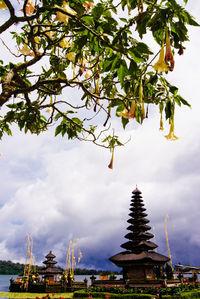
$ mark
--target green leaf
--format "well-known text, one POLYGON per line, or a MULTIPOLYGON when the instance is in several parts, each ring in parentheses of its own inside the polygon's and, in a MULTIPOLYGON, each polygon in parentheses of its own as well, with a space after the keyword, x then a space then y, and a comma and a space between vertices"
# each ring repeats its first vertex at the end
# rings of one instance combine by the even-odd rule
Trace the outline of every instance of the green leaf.
POLYGON ((136 73, 138 69, 138 66, 136 62, 132 60, 131 60, 129 68, 129 75, 132 75, 130 76, 135 77, 136 73))
POLYGON ((185 9, 183 14, 185 18, 185 20, 187 23, 187 24, 195 26, 200 26, 200 24, 195 21, 194 17, 189 14, 185 9))
POLYGON ((122 117, 121 120, 124 130, 125 129, 127 124, 129 123, 129 119, 122 117))
POLYGON ((183 104, 189 107, 191 107, 191 105, 183 98, 179 95, 176 95, 175 99, 176 98, 177 99, 183 104))
POLYGON ((104 6, 102 4, 98 3, 94 8, 92 11, 92 16, 93 14, 94 19, 98 20, 100 18, 104 11, 104 6))
POLYGON ((150 55, 154 53, 149 49, 149 48, 147 44, 140 42, 138 43, 137 43, 136 47, 135 47, 138 52, 142 54, 142 53, 146 54, 150 54, 150 55))
POLYGON ((136 29, 138 32, 141 39, 142 39, 143 35, 146 34, 147 26, 148 23, 151 17, 151 16, 152 15, 147 12, 143 12, 145 13, 140 13, 136 18, 136 20, 137 24, 136 29))
POLYGON ((63 116, 59 113, 58 112, 55 116, 55 120, 57 120, 61 117, 63 116))
POLYGON ((131 56, 137 65, 138 64, 142 62, 144 62, 144 58, 140 57, 139 58, 136 54, 135 56, 135 52, 136 52, 134 47, 133 47, 128 50, 128 51, 131 56))
POLYGON ((172 94, 176 95, 178 92, 178 88, 175 86, 170 86, 169 89, 172 94))
POLYGON ((171 30, 175 32, 178 35, 179 39, 179 40, 184 41, 188 41, 189 39, 187 35, 188 30, 187 29, 185 25, 181 22, 174 22, 176 23, 171 23, 171 30))
POLYGON ((171 117, 172 113, 172 103, 169 99, 168 101, 167 99, 165 109, 166 119, 169 119, 171 117))
POLYGON ((128 72, 127 67, 125 61, 123 61, 120 65, 120 66, 117 71, 117 74, 120 82, 123 87, 124 84, 124 78, 127 74, 128 72))
POLYGON ((55 136, 56 136, 61 133, 63 127, 64 126, 60 125, 56 127, 55 132, 55 136))
POLYGON ((127 23, 127 19, 125 18, 120 18, 121 21, 127 23))
POLYGON ((94 18, 91 16, 84 16, 80 19, 83 19, 81 20, 85 22, 83 23, 86 23, 88 25, 94 25, 94 18))

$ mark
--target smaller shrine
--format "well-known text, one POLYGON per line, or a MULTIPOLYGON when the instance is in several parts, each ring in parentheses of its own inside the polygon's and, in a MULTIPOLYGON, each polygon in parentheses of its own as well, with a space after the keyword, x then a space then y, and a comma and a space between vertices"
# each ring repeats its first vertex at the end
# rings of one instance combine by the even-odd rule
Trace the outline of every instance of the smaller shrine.
POLYGON ((136 283, 152 281, 162 277, 162 269, 165 264, 169 261, 169 258, 163 255, 156 252, 155 250, 158 246, 154 242, 150 241, 154 236, 154 235, 148 231, 152 228, 148 225, 149 221, 146 217, 147 216, 140 190, 136 186, 136 188, 132 193, 132 197, 130 207, 129 219, 128 220, 129 225, 127 229, 129 232, 124 236, 128 241, 122 244, 121 247, 126 250, 111 257, 109 260, 119 267, 122 267, 123 271, 123 280, 127 286, 132 286, 136 283))
POLYGON ((41 274, 44 280, 49 282, 50 283, 55 283, 53 282, 57 281, 57 277, 62 275, 63 271, 62 269, 56 267, 54 266, 58 263, 54 260, 56 256, 51 251, 45 256, 46 260, 42 263, 46 265, 44 268, 39 271, 38 272, 40 276, 41 274))
POLYGON ((29 276, 18 277, 16 281, 13 279, 10 280, 10 286, 9 288, 11 292, 27 292, 25 291, 36 293, 51 293, 72 292, 78 290, 83 289, 87 287, 87 281, 81 282, 75 282, 71 277, 70 273, 66 273, 66 270, 64 271, 60 268, 54 266, 58 263, 55 260, 56 256, 51 251, 45 256, 46 260, 43 263, 45 266, 36 273, 31 271, 29 272, 29 276))

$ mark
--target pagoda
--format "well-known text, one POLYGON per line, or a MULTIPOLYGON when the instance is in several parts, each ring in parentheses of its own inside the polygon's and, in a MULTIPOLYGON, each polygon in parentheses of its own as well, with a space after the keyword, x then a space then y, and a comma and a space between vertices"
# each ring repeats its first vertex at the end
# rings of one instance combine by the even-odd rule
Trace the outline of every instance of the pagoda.
POLYGON ((127 285, 131 286, 131 282, 138 281, 149 281, 156 280, 156 276, 155 272, 161 273, 164 264, 168 262, 169 258, 154 251, 158 246, 154 242, 149 241, 155 236, 149 232, 151 228, 148 224, 149 220, 145 217, 148 215, 144 212, 146 211, 141 194, 137 187, 132 193, 132 197, 130 207, 130 218, 127 222, 130 224, 127 228, 128 232, 124 237, 128 240, 120 246, 126 250, 113 256, 109 260, 116 265, 123 268, 123 279, 127 285))
POLYGON ((62 270, 62 269, 54 267, 56 266, 54 265, 58 263, 53 259, 56 257, 51 251, 45 256, 46 260, 42 263, 46 265, 43 269, 38 272, 39 274, 43 276, 44 279, 50 283, 52 283, 56 280, 56 276, 59 275, 61 275, 63 271, 62 270))

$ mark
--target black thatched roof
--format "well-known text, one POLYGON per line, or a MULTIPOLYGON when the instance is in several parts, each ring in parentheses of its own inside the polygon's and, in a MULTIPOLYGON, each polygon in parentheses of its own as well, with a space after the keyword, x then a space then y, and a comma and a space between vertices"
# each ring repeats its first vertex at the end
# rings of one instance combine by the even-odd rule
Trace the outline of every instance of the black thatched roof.
POLYGON ((127 252, 122 252, 115 255, 108 259, 114 263, 118 266, 124 266, 126 263, 130 265, 131 264, 136 264, 142 262, 147 262, 155 264, 163 264, 169 261, 169 258, 165 256, 160 254, 153 251, 148 251, 150 252, 144 251, 142 252, 137 254, 126 251, 127 252))
POLYGON ((170 260, 165 256, 155 252, 153 250, 158 247, 154 242, 149 241, 149 239, 153 239, 154 235, 148 232, 152 228, 145 224, 150 222, 146 217, 148 215, 145 213, 146 209, 144 207, 143 200, 141 195, 141 191, 136 188, 132 193, 131 206, 130 211, 131 209, 130 217, 127 222, 131 224, 127 228, 129 232, 124 237, 129 240, 120 246, 127 251, 122 252, 111 257, 110 260, 118 266, 122 266, 128 263, 132 264, 147 261, 154 263, 163 264, 170 260))
POLYGON ((45 257, 46 257, 46 259, 43 263, 47 266, 45 267, 39 271, 37 272, 41 275, 46 275, 51 274, 53 275, 60 274, 64 271, 62 269, 58 268, 57 269, 54 265, 58 263, 53 259, 56 257, 52 252, 51 250, 45 257))
POLYGON ((126 222, 133 224, 132 225, 128 227, 129 233, 125 235, 125 238, 129 240, 129 241, 122 244, 121 247, 133 253, 140 253, 145 250, 146 251, 155 249, 157 246, 154 242, 147 241, 155 236, 145 231, 150 230, 151 227, 146 225, 149 221, 149 220, 145 218, 148 214, 144 212, 147 210, 144 207, 143 200, 141 195, 141 191, 136 188, 132 193, 132 197, 131 202, 132 206, 130 208, 132 212, 128 214, 131 218, 126 222))
POLYGON ((44 257, 47 259, 54 259, 56 256, 52 253, 51 249, 50 252, 44 257))

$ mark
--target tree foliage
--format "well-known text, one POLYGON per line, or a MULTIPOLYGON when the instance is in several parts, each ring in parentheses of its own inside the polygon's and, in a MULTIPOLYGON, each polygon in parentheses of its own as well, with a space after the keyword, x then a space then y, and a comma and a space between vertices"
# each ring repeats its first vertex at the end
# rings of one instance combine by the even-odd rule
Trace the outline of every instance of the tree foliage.
MULTIPOLYGON (((190 105, 178 94, 178 88, 167 81, 166 74, 174 69, 175 60, 174 54, 182 55, 184 50, 184 42, 189 40, 188 33, 188 25, 199 26, 189 12, 175 0, 100 0, 96 1, 72 0, 68 2, 61 0, 25 0, 16 2, 8 0, 0 0, 0 5, 2 44, 13 58, 0 60, 0 71, 1 83, 0 106, 4 107, 0 116, 0 138, 6 133, 11 136, 11 126, 14 122, 25 132, 39 134, 55 123, 55 135, 61 134, 69 139, 89 140, 96 144, 110 148, 113 156, 115 146, 122 145, 117 136, 108 132, 111 117, 118 117, 121 121, 124 128, 134 118, 140 125, 148 115, 148 105, 153 104, 158 106, 158 112, 161 116, 160 129, 163 129, 163 114, 170 125, 170 133, 166 137, 170 139, 176 139, 174 132, 174 121, 175 105, 190 105), (151 44, 144 42, 146 36, 152 39, 151 44)), ((188 0, 183 0, 186 5, 188 0)))
MULTIPOLYGON (((23 275, 25 265, 23 264, 18 263, 14 263, 11 261, 6 261, 0 260, 0 275, 23 275)), ((87 269, 75 268, 74 271, 75 275, 98 275, 102 274, 107 275, 112 273, 111 271, 107 271, 91 269, 87 269)), ((35 269, 36 267, 36 272, 44 268, 41 266, 37 266, 36 264, 35 269)), ((118 274, 118 272, 113 272, 116 274, 118 274)), ((60 269, 64 270, 61 268, 60 268, 60 269)))

